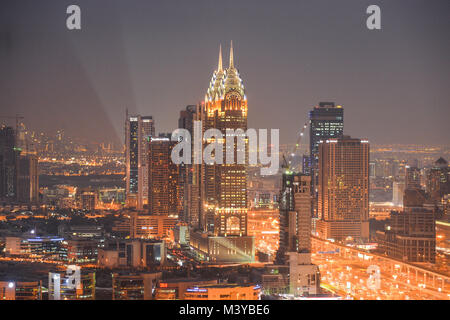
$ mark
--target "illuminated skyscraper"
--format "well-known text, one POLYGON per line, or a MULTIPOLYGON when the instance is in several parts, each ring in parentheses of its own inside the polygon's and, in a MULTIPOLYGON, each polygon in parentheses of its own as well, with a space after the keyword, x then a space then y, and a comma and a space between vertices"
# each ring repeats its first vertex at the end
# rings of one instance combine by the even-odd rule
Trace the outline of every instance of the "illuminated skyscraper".
POLYGON ((178 165, 173 163, 171 159, 171 152, 176 143, 170 140, 170 135, 160 135, 157 137, 151 137, 148 143, 148 203, 149 213, 153 215, 164 215, 178 217, 181 209, 181 201, 179 193, 179 170, 178 165))
MULTIPOLYGON (((312 178, 312 186, 313 196, 317 197, 318 173, 319 141, 338 138, 343 136, 344 122, 344 109, 340 106, 335 106, 335 102, 320 102, 319 105, 314 107, 314 109, 309 112, 310 130, 310 157, 307 161, 311 167, 309 169, 305 168, 303 172, 311 174, 312 178)), ((317 217, 317 208, 314 206, 314 216, 317 217)), ((313 204, 317 204, 316 200, 313 204)))
POLYGON ((342 137, 344 125, 343 119, 344 115, 344 109, 340 106, 335 106, 335 102, 320 102, 319 106, 315 106, 314 109, 309 112, 310 126, 310 153, 314 158, 316 163, 318 162, 319 150, 319 141, 342 137))
MULTIPOLYGON (((235 160, 233 164, 207 164, 203 162, 200 168, 201 182, 201 192, 202 210, 199 221, 202 231, 209 235, 201 239, 195 235, 191 236, 191 244, 195 245, 212 259, 218 261, 238 262, 243 261, 254 261, 254 238, 247 236, 247 185, 246 166, 248 158, 248 138, 245 139, 245 164, 238 164, 237 155, 239 145, 234 137, 233 150, 235 160)), ((247 128, 247 99, 242 79, 234 64, 233 47, 231 43, 229 67, 224 69, 222 63, 222 53, 220 49, 218 66, 213 75, 205 97, 205 101, 201 103, 197 119, 202 121, 202 132, 211 129, 219 129, 225 140, 226 134, 226 129, 241 129, 245 132, 247 128)), ((214 138, 203 141, 203 146, 215 142, 214 138)), ((223 158, 225 163, 226 155, 225 148, 223 158)))
POLYGON ((356 240, 361 239, 367 239, 369 235, 369 225, 368 221, 369 207, 369 141, 352 138, 347 135, 341 138, 319 142, 319 162, 318 207, 319 219, 317 223, 317 230, 322 238, 340 240, 350 237, 356 240))
POLYGON ((147 165, 148 161, 148 144, 149 138, 155 134, 154 121, 151 116, 142 116, 138 115, 134 116, 129 116, 127 110, 125 127, 126 163, 126 185, 127 205, 133 207, 140 209, 148 202, 148 169, 147 165))
MULTIPOLYGON (((218 236, 245 236, 247 232, 247 187, 246 164, 235 164, 216 164, 212 165, 204 164, 202 173, 204 178, 203 201, 207 208, 204 228, 218 236)), ((229 68, 222 70, 222 58, 220 53, 218 68, 213 76, 205 98, 204 107, 205 111, 203 121, 204 131, 213 128, 220 130, 225 137, 227 129, 238 129, 247 130, 247 100, 242 79, 234 65, 233 48, 231 44, 229 68)), ((235 140, 234 148, 236 160, 237 145, 235 140)))

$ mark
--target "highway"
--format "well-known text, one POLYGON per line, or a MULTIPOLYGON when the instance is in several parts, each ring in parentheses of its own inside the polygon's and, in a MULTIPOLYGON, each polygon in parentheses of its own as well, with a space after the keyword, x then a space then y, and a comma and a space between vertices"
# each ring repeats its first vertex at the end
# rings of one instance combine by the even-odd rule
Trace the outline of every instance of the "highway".
POLYGON ((322 286, 348 299, 365 300, 450 300, 449 281, 448 277, 429 273, 426 269, 421 275, 417 267, 368 253, 352 248, 347 248, 327 241, 314 238, 312 242, 313 246, 312 262, 320 266, 322 286), (339 248, 339 253, 335 250, 339 248))

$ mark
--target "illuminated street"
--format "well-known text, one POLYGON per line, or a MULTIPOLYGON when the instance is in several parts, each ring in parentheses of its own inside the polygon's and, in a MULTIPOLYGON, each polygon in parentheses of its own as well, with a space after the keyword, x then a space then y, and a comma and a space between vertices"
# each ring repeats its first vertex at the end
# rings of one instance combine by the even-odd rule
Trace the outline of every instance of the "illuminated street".
MULTIPOLYGON (((388 299, 393 300, 406 300, 410 299, 419 300, 427 300, 431 299, 450 300, 449 281, 449 277, 435 278, 433 287, 433 280, 425 277, 426 283, 424 286, 424 275, 419 273, 416 278, 416 273, 411 270, 408 275, 406 268, 407 264, 402 263, 394 264, 393 271, 389 263, 383 263, 383 257, 376 260, 374 255, 370 254, 366 254, 354 255, 350 253, 330 253, 336 250, 336 244, 328 243, 314 238, 313 243, 313 252, 315 252, 312 257, 313 262, 319 265, 321 271, 322 281, 322 286, 350 299, 365 300, 384 300, 388 299), (374 284, 368 284, 369 276, 368 270, 369 266, 379 266, 380 274, 379 289, 374 290, 374 284), (321 249, 317 250, 320 243, 321 249)), ((351 249, 343 249, 349 252, 357 250, 351 249)))

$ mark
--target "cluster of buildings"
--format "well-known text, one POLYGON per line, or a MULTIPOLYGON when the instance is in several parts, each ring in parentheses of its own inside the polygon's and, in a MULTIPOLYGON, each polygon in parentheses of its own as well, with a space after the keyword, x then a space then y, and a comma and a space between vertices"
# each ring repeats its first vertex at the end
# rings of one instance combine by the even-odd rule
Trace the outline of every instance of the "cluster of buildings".
MULTIPOLYGON (((260 300, 261 292, 261 286, 252 284, 242 284, 220 283, 216 280, 200 279, 175 279, 163 280, 162 272, 146 272, 124 273, 111 273, 111 290, 109 294, 111 300, 260 300)), ((61 271, 52 271, 48 273, 48 280, 44 286, 43 281, 25 282, 16 282, 10 281, 0 282, 0 300, 96 300, 96 272, 80 270, 78 277, 61 271)))
MULTIPOLYGON (((202 160, 202 164, 184 163, 176 166, 171 160, 171 151, 178 141, 172 141, 167 134, 154 135, 154 120, 150 117, 127 115, 126 126, 126 181, 127 203, 129 207, 135 207, 138 212, 136 220, 151 220, 153 216, 174 217, 190 226, 190 246, 208 261, 220 263, 238 263, 253 262, 255 258, 254 238, 247 233, 247 212, 248 208, 247 189, 247 173, 245 164, 205 164, 202 160)), ((218 66, 214 72, 204 101, 197 105, 190 105, 180 112, 179 126, 194 136, 194 122, 201 121, 200 134, 211 128, 218 129, 224 136, 227 129, 238 129, 247 130, 247 100, 243 83, 238 71, 234 64, 233 51, 231 46, 229 68, 223 68, 221 51, 218 66)), ((141 230, 135 231, 143 235, 145 226, 141 225, 141 230)), ((203 139, 201 150, 209 142, 203 139)), ((193 152, 192 159, 198 155, 193 152)))
MULTIPOLYGON (((309 152, 295 165, 285 160, 282 167, 280 189, 270 188, 260 192, 257 185, 265 183, 256 179, 250 184, 248 180, 248 138, 244 139, 245 161, 221 164, 195 160, 203 157, 194 150, 203 149, 217 137, 201 138, 200 142, 187 141, 193 151, 186 163, 175 164, 170 155, 179 141, 173 141, 170 134, 156 134, 154 117, 126 114, 125 129, 125 188, 105 189, 99 191, 63 186, 43 191, 44 202, 63 208, 77 208, 93 211, 109 202, 126 206, 125 219, 113 225, 113 231, 125 232, 123 237, 105 237, 101 229, 71 226, 61 231, 59 237, 27 235, 6 238, 5 253, 10 256, 23 256, 49 259, 77 264, 92 264, 101 269, 116 270, 112 274, 112 299, 215 299, 259 299, 261 294, 300 296, 322 296, 320 268, 312 262, 311 236, 326 240, 361 245, 376 240, 378 252, 402 261, 436 263, 436 219, 440 212, 447 212, 449 207, 450 175, 448 163, 441 158, 431 167, 423 170, 414 165, 402 165, 403 179, 395 179, 399 166, 371 162, 369 140, 344 135, 344 108, 332 102, 321 102, 309 112, 309 152), (267 264, 254 276, 258 280, 239 284, 207 279, 164 279, 159 267, 167 264, 169 242, 192 254, 198 262, 214 265, 251 264, 258 260, 267 264), (383 231, 371 232, 369 212, 369 178, 388 175, 392 178, 392 202, 400 209, 389 212, 383 231), (255 238, 275 252, 273 264, 270 257, 256 254, 255 238), (263 224, 269 224, 265 235, 257 234, 263 224)), ((221 49, 217 68, 213 74, 203 102, 182 109, 178 121, 179 128, 187 130, 193 138, 211 129, 216 129, 225 137, 228 129, 247 131, 248 102, 243 82, 234 62, 234 52, 231 44, 228 68, 224 68, 221 49)), ((11 127, 0 128, 0 199, 29 203, 38 202, 37 157, 17 147, 15 133, 11 127)), ((64 273, 50 272, 48 282, 48 299, 95 299, 95 272, 82 273, 80 287, 67 286, 64 273)), ((1 299, 42 299, 41 283, 0 282, 1 299)), ((240 146, 234 138, 232 146, 236 155, 240 146)))

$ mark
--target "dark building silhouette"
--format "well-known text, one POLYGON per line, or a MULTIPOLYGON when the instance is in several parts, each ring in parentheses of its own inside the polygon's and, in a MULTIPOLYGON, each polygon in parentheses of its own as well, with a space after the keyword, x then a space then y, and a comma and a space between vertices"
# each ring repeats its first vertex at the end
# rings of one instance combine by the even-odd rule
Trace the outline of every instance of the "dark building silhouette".
POLYGON ((14 129, 10 127, 2 127, 0 130, 0 198, 9 201, 17 201, 18 183, 18 164, 20 152, 21 150, 16 147, 16 138, 14 129))
POLYGON ((444 195, 450 194, 450 169, 446 160, 441 157, 434 163, 433 167, 429 169, 427 173, 426 184, 426 190, 430 197, 433 202, 440 202, 444 195))

